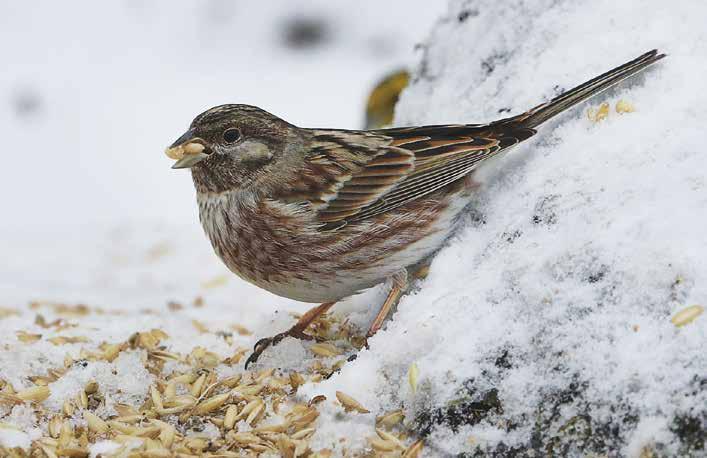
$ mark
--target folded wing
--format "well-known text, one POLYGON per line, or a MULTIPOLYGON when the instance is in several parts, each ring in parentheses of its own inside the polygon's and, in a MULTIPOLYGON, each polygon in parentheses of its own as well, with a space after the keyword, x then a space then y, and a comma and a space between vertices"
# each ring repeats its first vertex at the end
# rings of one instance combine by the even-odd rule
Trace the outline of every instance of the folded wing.
POLYGON ((488 125, 448 125, 387 129, 375 131, 313 131, 316 145, 306 162, 326 175, 329 186, 320 187, 318 194, 309 199, 316 209, 324 230, 330 230, 386 212, 431 193, 464 177, 476 168, 485 160, 535 134, 535 130, 510 122, 500 122, 488 125))

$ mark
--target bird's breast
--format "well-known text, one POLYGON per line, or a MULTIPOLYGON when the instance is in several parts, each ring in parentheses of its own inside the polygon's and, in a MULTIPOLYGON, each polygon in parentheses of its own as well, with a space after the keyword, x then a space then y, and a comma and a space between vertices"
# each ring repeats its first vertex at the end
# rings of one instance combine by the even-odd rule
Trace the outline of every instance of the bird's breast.
POLYGON ((459 210, 458 205, 451 205, 446 195, 434 195, 428 200, 419 200, 392 213, 384 214, 332 231, 321 231, 314 211, 307 206, 266 199, 257 199, 253 195, 233 193, 200 193, 197 198, 201 223, 215 251, 229 269, 244 279, 275 294, 306 302, 320 302, 335 301, 381 282, 396 272, 425 258, 441 246, 451 230, 452 222, 459 210))
POLYGON ((332 286, 332 274, 339 266, 339 259, 328 256, 327 236, 318 230, 318 226, 310 209, 294 204, 284 204, 273 200, 257 199, 251 195, 233 193, 205 194, 197 195, 201 224, 216 253, 229 269, 244 279, 273 293, 293 299, 309 302, 320 302, 338 299, 352 293, 348 290, 337 291, 332 286))

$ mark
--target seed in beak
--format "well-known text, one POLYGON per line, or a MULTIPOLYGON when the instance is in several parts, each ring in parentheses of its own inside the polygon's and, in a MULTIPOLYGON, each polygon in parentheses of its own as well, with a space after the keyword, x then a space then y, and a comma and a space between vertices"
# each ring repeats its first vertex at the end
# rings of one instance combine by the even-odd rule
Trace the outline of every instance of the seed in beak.
POLYGON ((166 149, 165 154, 170 158, 176 160, 180 160, 186 155, 194 155, 202 153, 205 149, 205 147, 202 143, 196 142, 191 142, 169 148, 166 149))
POLYGON ((197 154, 202 152, 205 150, 205 146, 203 144, 195 142, 191 142, 184 145, 183 149, 185 154, 197 154))

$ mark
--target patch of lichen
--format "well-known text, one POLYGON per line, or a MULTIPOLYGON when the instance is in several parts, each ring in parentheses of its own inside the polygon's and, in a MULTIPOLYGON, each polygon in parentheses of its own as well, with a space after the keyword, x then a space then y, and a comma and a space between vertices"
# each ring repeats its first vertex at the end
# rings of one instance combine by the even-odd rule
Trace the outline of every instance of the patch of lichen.
MULTIPOLYGON (((605 403, 590 402, 586 397, 590 384, 575 373, 564 388, 547 390, 541 394, 541 400, 532 413, 518 417, 505 414, 508 409, 496 388, 490 387, 490 381, 495 380, 507 369, 511 367, 509 355, 505 353, 496 360, 495 368, 499 370, 492 375, 485 371, 478 379, 470 379, 463 382, 453 400, 441 406, 418 406, 414 420, 410 425, 412 434, 425 438, 434 437, 433 433, 439 429, 449 430, 453 433, 460 433, 463 426, 485 425, 504 430, 508 433, 532 423, 531 433, 525 443, 509 445, 501 441, 491 446, 474 443, 473 437, 464 439, 469 445, 469 451, 458 456, 466 457, 577 456, 616 456, 626 445, 626 439, 637 426, 641 418, 638 411, 623 399, 607 399, 605 403)), ((680 456, 695 456, 705 451, 705 438, 707 434, 707 413, 702 409, 698 413, 680 414, 673 418, 670 429, 676 439, 677 447, 656 441, 645 445, 641 452, 641 457, 652 458, 672 456, 676 453, 680 456)), ((693 395, 705 389, 706 381, 696 377, 693 395)), ((443 452, 443 444, 433 444, 428 439, 428 447, 443 452)))

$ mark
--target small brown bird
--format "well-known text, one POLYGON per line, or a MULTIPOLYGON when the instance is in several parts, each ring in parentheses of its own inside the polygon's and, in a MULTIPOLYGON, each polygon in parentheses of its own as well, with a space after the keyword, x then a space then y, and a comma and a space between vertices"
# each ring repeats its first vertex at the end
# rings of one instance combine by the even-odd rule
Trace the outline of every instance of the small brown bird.
POLYGON ((362 131, 300 128, 254 106, 232 104, 215 107, 195 117, 188 131, 166 150, 169 157, 178 160, 172 168, 191 168, 201 223, 218 257, 238 276, 274 294, 301 301, 323 303, 307 312, 289 331, 259 341, 247 363, 255 361, 265 348, 288 336, 309 340, 306 327, 338 301, 384 281, 392 279, 392 288, 369 329, 368 337, 377 331, 414 278, 422 277, 431 258, 455 229, 458 218, 475 186, 472 173, 486 160, 535 135, 537 126, 584 100, 611 87, 664 57, 653 50, 522 114, 486 124, 442 125, 362 131))

